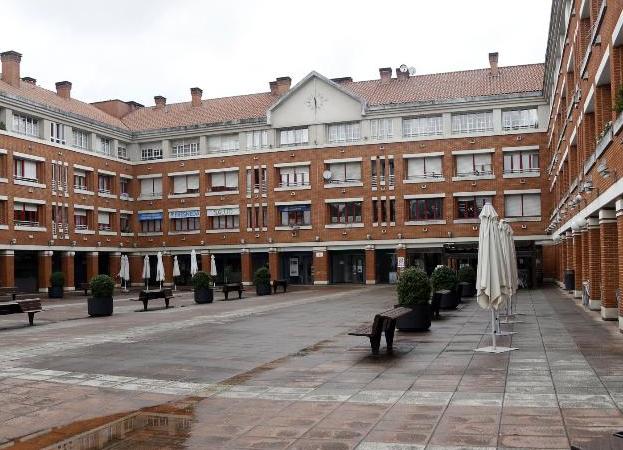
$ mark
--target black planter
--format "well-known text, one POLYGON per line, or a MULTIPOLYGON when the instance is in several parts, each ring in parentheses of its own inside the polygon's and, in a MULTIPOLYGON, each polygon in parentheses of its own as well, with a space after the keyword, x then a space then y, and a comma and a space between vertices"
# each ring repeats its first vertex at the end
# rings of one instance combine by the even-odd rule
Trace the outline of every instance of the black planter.
POLYGON ((425 331, 429 329, 431 325, 431 318, 430 307, 428 303, 423 303, 407 307, 411 309, 411 312, 403 316, 397 320, 397 328, 401 331, 425 331))
POLYGON ((87 301, 88 301, 88 314, 93 317, 109 316, 113 314, 113 296, 109 297, 89 297, 87 301))
POLYGON ((446 310, 456 309, 458 305, 459 301, 459 297, 457 294, 456 290, 449 290, 441 295, 440 302, 440 308, 446 310))
POLYGON ((461 298, 473 297, 475 294, 475 288, 473 284, 468 282, 460 282, 459 285, 459 290, 461 298))
POLYGON ((199 289, 194 291, 194 301, 199 304, 210 303, 214 302, 213 301, 213 290, 209 288, 202 288, 204 289, 199 289))
POLYGON ((62 298, 64 297, 64 293, 63 286, 50 286, 52 287, 48 287, 48 298, 62 298))
POLYGON ((260 284, 256 285, 256 292, 258 296, 269 295, 271 295, 271 288, 270 284, 260 284))
POLYGON ((568 269, 567 268, 564 272, 564 289, 570 291, 574 290, 575 282, 575 274, 574 270, 568 269))

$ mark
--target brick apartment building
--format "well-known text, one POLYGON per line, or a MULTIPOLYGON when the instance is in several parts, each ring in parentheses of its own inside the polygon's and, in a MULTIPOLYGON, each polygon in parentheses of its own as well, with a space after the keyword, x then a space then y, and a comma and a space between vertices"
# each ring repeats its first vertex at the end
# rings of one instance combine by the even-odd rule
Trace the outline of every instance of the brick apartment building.
MULTIPOLYGON (((10 50, 1 54, 0 109, 0 285, 45 290, 51 271, 63 270, 69 290, 98 273, 117 274, 121 254, 129 255, 132 283, 140 286, 143 257, 163 251, 168 283, 171 279, 173 256, 177 255, 182 269, 181 283, 187 283, 192 248, 200 255, 200 265, 208 271, 210 256, 215 255, 220 280, 250 282, 255 269, 267 263, 273 277, 304 284, 393 282, 401 265, 418 265, 430 272, 438 264, 476 264, 479 210, 487 199, 514 228, 522 283, 531 286, 562 274, 566 245, 583 233, 554 245, 553 236, 566 236, 565 217, 554 230, 549 220, 561 214, 562 196, 595 146, 578 159, 584 127, 575 127, 565 118, 577 84, 587 93, 596 76, 579 77, 579 65, 567 63, 569 49, 580 63, 587 45, 581 30, 575 49, 559 28, 564 7, 555 2, 547 63, 499 68, 497 53, 489 54, 489 65, 484 69, 416 76, 407 68, 380 68, 378 80, 354 81, 348 77, 329 79, 314 71, 293 86, 288 76, 271 81, 266 92, 223 98, 204 98, 201 88, 191 88, 188 103, 168 104, 163 96, 154 96, 155 106, 144 106, 132 101, 110 100, 88 104, 72 97, 70 81, 57 82, 55 91, 47 90, 20 72, 21 54, 10 50), (558 76, 557 60, 563 59, 565 70, 558 76)), ((608 6, 600 46, 594 48, 586 70, 595 74, 608 54, 608 98, 601 83, 580 101, 592 98, 593 134, 600 132, 606 119, 596 111, 618 90, 620 58, 613 35, 610 53, 605 53, 621 9, 608 6)), ((588 205, 599 203, 620 162, 610 158, 610 181, 592 174, 594 190, 587 194, 588 205)), ((603 232, 616 237, 614 210, 603 217, 603 232)), ((577 1, 567 18, 572 32, 584 11, 577 1)), ((588 119, 582 103, 571 108, 573 120, 588 119)), ((616 263, 616 246, 601 254, 616 263)), ((589 8, 590 21, 598 9, 589 8)))

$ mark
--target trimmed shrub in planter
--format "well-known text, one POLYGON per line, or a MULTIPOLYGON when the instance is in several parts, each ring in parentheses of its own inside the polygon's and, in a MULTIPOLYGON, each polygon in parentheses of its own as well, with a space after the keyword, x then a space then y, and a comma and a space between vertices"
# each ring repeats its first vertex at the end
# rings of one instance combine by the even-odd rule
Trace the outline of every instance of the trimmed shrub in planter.
POLYGON ((461 288, 460 293, 461 297, 470 297, 475 295, 476 271, 471 266, 467 265, 460 268, 458 272, 458 280, 461 288))
POLYGON ((443 295, 442 296, 440 302, 440 307, 443 309, 454 309, 458 305, 459 299, 456 289, 457 289, 457 275, 452 269, 446 266, 440 265, 436 267, 431 276, 431 284, 434 292, 442 290, 448 290, 451 292, 443 295))
POLYGON ((212 276, 205 272, 199 270, 192 278, 192 283, 194 291, 194 298, 195 302, 199 304, 206 303, 213 303, 213 292, 212 288, 213 284, 213 280, 212 276))
POLYGON ((113 305, 114 281, 109 275, 97 275, 91 279, 90 288, 93 296, 88 298, 88 314, 93 317, 104 316, 110 316, 113 312, 113 305))
POLYGON ((424 271, 413 266, 402 271, 398 280, 397 287, 398 300, 399 306, 403 306, 411 309, 410 313, 398 319, 397 324, 398 329, 402 331, 424 331, 429 329, 431 325, 431 315, 429 302, 431 291, 431 286, 428 277, 424 271))
POLYGON ((63 272, 53 272, 50 277, 50 286, 48 289, 48 298, 63 298, 64 294, 65 277, 63 272))
POLYGON ((254 283, 256 288, 256 292, 258 296, 265 295, 271 295, 270 277, 270 273, 267 267, 262 267, 257 270, 254 275, 254 283))

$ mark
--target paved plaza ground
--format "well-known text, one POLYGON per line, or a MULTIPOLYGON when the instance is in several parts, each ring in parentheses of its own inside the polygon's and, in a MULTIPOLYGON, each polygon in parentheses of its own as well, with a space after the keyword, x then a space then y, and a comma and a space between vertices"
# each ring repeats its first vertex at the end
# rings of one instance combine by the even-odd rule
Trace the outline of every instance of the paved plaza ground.
POLYGON ((460 305, 460 310, 445 312, 427 333, 396 333, 394 356, 385 355, 383 343, 380 357, 371 356, 368 340, 346 335, 349 329, 370 320, 375 313, 395 304, 395 288, 388 286, 346 286, 303 289, 275 296, 195 305, 189 293, 179 293, 172 309, 137 312, 143 305, 119 296, 114 317, 87 319, 84 298, 47 302, 34 327, 28 327, 24 314, 0 318, 0 448, 56 448, 58 441, 71 441, 74 449, 107 440, 111 436, 125 436, 109 448, 284 449, 423 449, 564 448, 623 429, 623 338, 614 322, 604 322, 555 287, 520 292, 518 303, 522 322, 509 326, 519 333, 501 340, 520 349, 512 353, 495 355, 474 353, 474 348, 491 344, 487 332, 489 315, 472 300, 460 305))

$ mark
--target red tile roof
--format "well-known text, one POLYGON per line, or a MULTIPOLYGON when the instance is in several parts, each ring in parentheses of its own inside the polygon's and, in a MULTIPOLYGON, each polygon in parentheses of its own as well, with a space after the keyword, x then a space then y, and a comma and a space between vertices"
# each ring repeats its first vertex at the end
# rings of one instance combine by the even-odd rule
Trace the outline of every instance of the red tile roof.
POLYGON ((1 80, 0 81, 0 92, 13 96, 17 96, 45 106, 51 109, 66 113, 74 114, 102 124, 119 128, 127 129, 126 125, 119 119, 104 112, 92 105, 72 98, 68 99, 63 98, 57 95, 55 91, 51 91, 31 83, 20 81, 20 85, 19 89, 1 80))
MULTIPOLYGON (((75 114, 108 125, 133 131, 147 130, 216 123, 249 119, 260 119, 265 117, 267 109, 279 99, 268 92, 230 97, 203 100, 201 107, 192 107, 190 102, 171 104, 161 108, 152 107, 140 108, 119 119, 107 114, 90 104, 74 99, 63 99, 54 92, 22 81, 19 90, 0 80, 0 91, 10 95, 19 96, 54 109, 75 114)), ((544 73, 544 64, 532 64, 519 66, 499 67, 499 76, 491 77, 489 68, 483 69, 415 76, 405 80, 392 79, 384 83, 379 80, 352 82, 342 82, 342 87, 367 101, 370 106, 447 100, 468 97, 483 97, 517 93, 538 92, 542 90, 544 73)))

